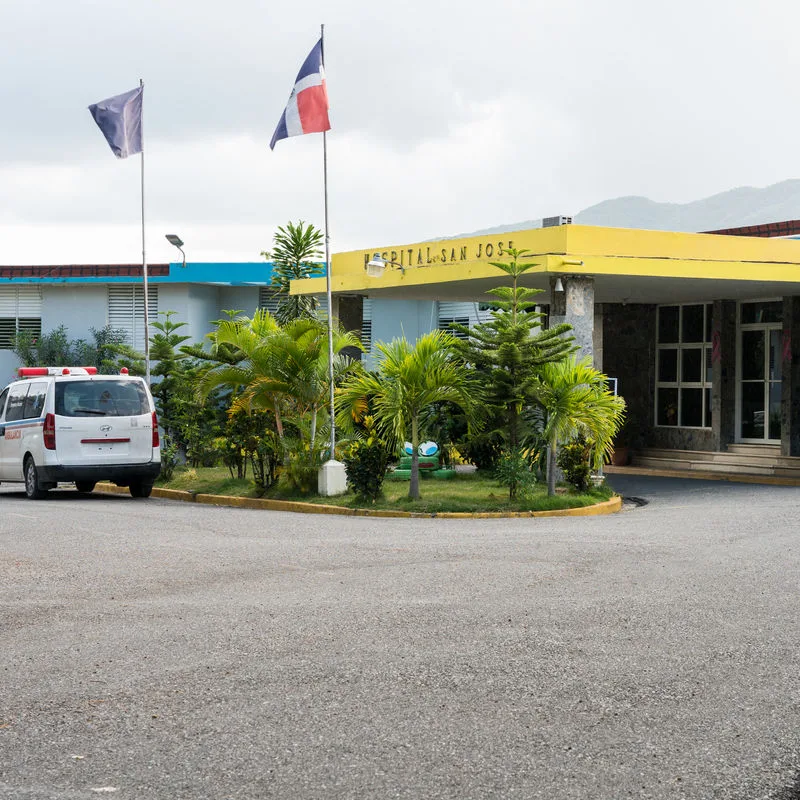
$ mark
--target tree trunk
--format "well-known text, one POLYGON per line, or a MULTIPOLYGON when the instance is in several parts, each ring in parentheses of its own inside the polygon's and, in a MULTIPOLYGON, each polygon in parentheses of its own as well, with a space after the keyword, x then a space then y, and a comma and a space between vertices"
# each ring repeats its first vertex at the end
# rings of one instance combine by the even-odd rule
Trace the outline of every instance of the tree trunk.
MULTIPOLYGON (((317 420, 317 410, 315 409, 312 416, 310 431, 310 450, 313 455, 316 436, 317 420)), ((331 459, 333 456, 331 453, 331 459)))
POLYGON ((419 475, 419 455, 418 450, 419 442, 418 421, 415 416, 412 420, 412 457, 410 481, 409 492, 409 498, 413 500, 420 500, 419 475))
POLYGON ((548 496, 552 496, 555 494, 556 474, 556 456, 557 444, 555 440, 552 440, 548 447, 547 483, 548 491, 548 496))

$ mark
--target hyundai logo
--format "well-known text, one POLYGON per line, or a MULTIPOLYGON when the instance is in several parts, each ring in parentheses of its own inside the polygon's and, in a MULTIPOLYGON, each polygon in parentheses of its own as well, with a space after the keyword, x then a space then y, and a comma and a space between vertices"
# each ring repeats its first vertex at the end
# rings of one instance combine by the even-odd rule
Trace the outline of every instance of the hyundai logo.
POLYGON ((110 425, 101 425, 100 430, 104 432, 108 432, 112 430, 112 426, 110 425))

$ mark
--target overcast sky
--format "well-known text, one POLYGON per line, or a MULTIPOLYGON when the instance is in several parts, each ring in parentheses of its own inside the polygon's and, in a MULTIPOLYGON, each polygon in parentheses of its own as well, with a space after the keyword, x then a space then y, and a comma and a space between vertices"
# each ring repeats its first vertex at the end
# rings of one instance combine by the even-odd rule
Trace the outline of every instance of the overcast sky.
POLYGON ((686 202, 740 185, 762 186, 795 176, 800 111, 794 100, 800 67, 800 4, 786 0, 673 0, 667 4, 634 0, 538 0, 361 2, 356 0, 280 3, 259 0, 0 0, 0 265, 141 261, 139 156, 117 161, 87 111, 89 104, 145 83, 144 111, 148 261, 176 260, 163 234, 176 232, 185 240, 188 260, 258 260, 282 222, 303 219, 323 226, 322 137, 316 134, 280 141, 272 153, 267 146, 303 60, 326 24, 326 64, 332 127, 328 140, 332 251, 405 243, 550 215, 572 214, 607 198, 640 194, 659 201, 686 202))

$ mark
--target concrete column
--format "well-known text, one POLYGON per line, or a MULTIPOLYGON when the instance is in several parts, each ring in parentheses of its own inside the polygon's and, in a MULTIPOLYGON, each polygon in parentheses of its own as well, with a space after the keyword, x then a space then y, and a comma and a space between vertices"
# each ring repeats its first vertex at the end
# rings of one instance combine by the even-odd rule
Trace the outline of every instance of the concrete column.
POLYGON ((787 456, 800 456, 800 297, 796 296, 783 297, 783 332, 781 345, 782 365, 781 410, 781 454, 787 456))
POLYGON ((715 451, 724 451, 736 438, 735 422, 736 416, 736 319, 737 307, 735 301, 718 300, 713 302, 712 321, 712 446, 715 451))
POLYGON ((602 304, 595 304, 594 309, 593 353, 593 364, 594 368, 602 372, 604 371, 603 346, 604 322, 604 309, 602 304))
POLYGON ((573 327, 572 333, 579 348, 577 355, 581 358, 588 356, 594 360, 594 325, 595 321, 594 300, 594 279, 586 276, 572 275, 560 275, 564 292, 555 292, 555 285, 558 278, 551 276, 550 283, 552 303, 551 308, 551 324, 566 322, 573 327))

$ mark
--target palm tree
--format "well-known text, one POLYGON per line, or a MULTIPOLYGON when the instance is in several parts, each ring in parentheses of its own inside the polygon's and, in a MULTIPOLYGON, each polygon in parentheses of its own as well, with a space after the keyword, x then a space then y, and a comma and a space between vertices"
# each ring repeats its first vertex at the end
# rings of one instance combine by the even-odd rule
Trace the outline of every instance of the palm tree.
POLYGON ((343 419, 349 415, 358 417, 369 406, 377 427, 383 437, 394 444, 404 441, 409 434, 412 447, 412 465, 409 490, 409 499, 420 500, 419 477, 419 460, 420 418, 425 409, 437 402, 452 402, 463 410, 469 423, 473 423, 479 398, 473 372, 456 354, 454 349, 455 337, 445 332, 437 330, 421 336, 413 347, 404 337, 388 342, 375 345, 380 354, 377 371, 352 376, 340 390, 339 412, 343 419))
MULTIPOLYGON (((326 323, 316 319, 295 319, 281 327, 266 309, 260 309, 252 319, 245 317, 220 323, 214 335, 216 346, 226 345, 240 352, 243 358, 236 364, 222 364, 206 373, 199 386, 200 394, 206 394, 216 386, 225 385, 241 389, 233 404, 248 410, 252 408, 269 409, 275 414, 277 433, 282 446, 286 448, 284 422, 290 420, 312 453, 316 447, 320 411, 324 412, 330 392, 327 332, 326 323)), ((335 383, 360 367, 356 361, 334 355, 334 378, 335 383)), ((361 347, 355 334, 336 329, 333 336, 334 354, 346 347, 361 347)))
MULTIPOLYGON (((269 368, 269 352, 267 344, 281 329, 275 318, 264 308, 257 310, 252 318, 241 316, 219 321, 216 330, 207 335, 211 342, 211 357, 217 364, 203 374, 196 389, 201 398, 206 398, 215 387, 226 386, 239 390, 250 385, 257 375, 266 374, 269 368)), ((270 398, 262 398, 261 408, 269 409, 275 414, 277 431, 280 442, 284 444, 284 432, 279 399, 277 395, 270 398)), ((240 397, 236 397, 233 402, 243 406, 249 411, 251 405, 242 401, 240 397)))
POLYGON ((558 445, 582 434, 593 442, 593 467, 598 469, 606 455, 610 454, 613 446, 613 439, 623 420, 625 407, 625 401, 608 392, 605 375, 592 367, 589 357, 579 360, 573 356, 562 360, 542 365, 539 372, 539 380, 533 388, 533 394, 546 415, 543 436, 549 447, 547 471, 548 495, 555 494, 555 468, 558 445))
MULTIPOLYGON (((327 331, 326 324, 320 320, 303 318, 290 321, 269 342, 269 373, 256 378, 243 392, 243 399, 257 401, 261 397, 278 395, 290 401, 291 412, 302 435, 306 425, 309 448, 313 453, 317 440, 320 412, 325 412, 330 398, 330 376, 327 331)), ((351 347, 360 348, 358 335, 336 328, 333 337, 334 361, 333 365, 334 385, 349 374, 360 371, 360 363, 338 355, 343 348, 351 347)))

